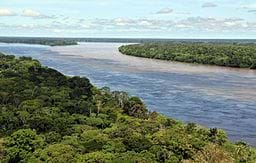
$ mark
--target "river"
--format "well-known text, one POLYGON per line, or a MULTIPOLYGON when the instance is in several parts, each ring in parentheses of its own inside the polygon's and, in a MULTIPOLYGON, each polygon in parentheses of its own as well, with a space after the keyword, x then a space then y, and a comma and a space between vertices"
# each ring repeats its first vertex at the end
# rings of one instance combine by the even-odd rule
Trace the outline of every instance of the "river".
POLYGON ((6 44, 0 43, 0 51, 18 56, 30 56, 39 60, 45 65, 54 68, 67 75, 76 75, 85 76, 89 78, 91 82, 99 87, 107 86, 114 90, 121 90, 129 92, 129 94, 138 96, 142 98, 150 110, 154 110, 174 118, 187 122, 195 122, 208 127, 215 127, 223 129, 227 132, 230 139, 234 141, 242 140, 256 147, 256 70, 229 68, 172 62, 133 57, 120 54, 117 48, 123 44, 119 43, 81 43, 75 46, 50 47, 39 45, 11 44, 6 44))

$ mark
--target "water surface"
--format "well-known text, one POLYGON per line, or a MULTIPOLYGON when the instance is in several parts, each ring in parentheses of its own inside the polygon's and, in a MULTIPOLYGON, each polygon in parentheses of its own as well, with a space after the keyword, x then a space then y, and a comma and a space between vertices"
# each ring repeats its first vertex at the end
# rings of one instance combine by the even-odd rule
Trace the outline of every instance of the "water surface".
POLYGON ((117 48, 123 44, 117 43, 82 43, 76 46, 56 47, 52 47, 37 45, 13 44, 0 44, 0 51, 19 56, 31 56, 40 60, 43 64, 56 69, 68 75, 78 75, 87 77, 96 85, 100 87, 107 86, 114 90, 123 90, 128 92, 132 95, 136 95, 142 98, 148 106, 150 110, 155 110, 164 114, 186 122, 195 122, 208 127, 217 127, 226 130, 230 138, 235 141, 239 140, 243 140, 252 145, 256 145, 256 71, 252 70, 188 64, 148 59, 122 55, 118 52, 117 48))

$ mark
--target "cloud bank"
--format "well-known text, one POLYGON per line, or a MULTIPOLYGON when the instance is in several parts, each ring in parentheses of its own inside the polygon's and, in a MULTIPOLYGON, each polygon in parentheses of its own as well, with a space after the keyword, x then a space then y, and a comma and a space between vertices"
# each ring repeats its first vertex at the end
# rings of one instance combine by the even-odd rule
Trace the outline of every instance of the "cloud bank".
POLYGON ((16 16, 16 13, 9 9, 0 9, 0 16, 16 16))

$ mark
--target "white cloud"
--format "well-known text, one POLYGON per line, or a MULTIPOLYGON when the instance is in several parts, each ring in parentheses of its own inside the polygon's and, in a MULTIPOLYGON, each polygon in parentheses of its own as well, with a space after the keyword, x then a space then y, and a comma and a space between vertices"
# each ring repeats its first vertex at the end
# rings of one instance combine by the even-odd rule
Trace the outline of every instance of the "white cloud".
POLYGON ((194 30, 205 31, 223 32, 226 31, 230 32, 235 31, 248 31, 246 30, 254 31, 255 33, 256 29, 248 29, 248 25, 246 24, 250 23, 244 20, 245 19, 237 18, 232 18, 218 19, 210 17, 206 18, 204 17, 190 17, 192 18, 188 18, 180 22, 188 26, 190 25, 194 30))
POLYGON ((180 28, 192 28, 192 26, 188 24, 177 23, 175 26, 175 27, 180 28))
POLYGON ((145 19, 147 18, 139 19, 122 18, 112 19, 99 19, 90 21, 92 29, 96 27, 99 29, 108 29, 113 31, 121 29, 128 31, 148 31, 157 32, 155 31, 167 32, 173 30, 177 31, 187 29, 191 31, 203 31, 218 32, 231 31, 229 32, 236 31, 250 31, 255 32, 256 30, 252 26, 249 28, 248 24, 253 24, 253 22, 248 22, 242 18, 234 17, 219 19, 211 17, 191 17, 180 20, 170 19, 145 19))
POLYGON ((203 8, 213 8, 219 6, 216 4, 211 2, 207 2, 203 4, 202 7, 203 8))
POLYGON ((244 9, 253 10, 251 9, 256 9, 256 3, 254 4, 249 4, 241 5, 241 8, 244 9))
POLYGON ((37 11, 29 9, 25 9, 24 11, 23 9, 23 13, 22 16, 33 17, 37 17, 41 16, 41 13, 37 11))
POLYGON ((240 33, 246 32, 255 33, 256 31, 256 21, 249 22, 243 19, 236 17, 226 18, 222 19, 210 17, 191 17, 179 20, 175 19, 159 19, 137 18, 139 19, 124 18, 120 17, 115 19, 73 19, 73 21, 69 21, 65 22, 61 20, 53 20, 46 24, 37 23, 31 24, 6 24, 0 23, 0 29, 16 30, 20 30, 37 31, 41 32, 44 31, 57 33, 61 31, 63 33, 77 33, 75 34, 84 33, 100 33, 108 32, 125 33, 140 33, 142 34, 146 32, 151 33, 158 33, 185 32, 202 33, 204 32, 221 34, 226 32, 231 33, 231 32, 240 33))
POLYGON ((16 13, 12 11, 9 9, 0 9, 0 16, 16 16, 16 13))
POLYGON ((173 13, 173 9, 169 8, 163 8, 157 12, 155 13, 158 14, 168 14, 173 13))
POLYGON ((143 20, 139 21, 139 24, 143 26, 151 26, 152 24, 150 21, 146 20, 143 20))
POLYGON ((59 29, 53 29, 53 32, 57 33, 61 33, 63 31, 59 29))
POLYGON ((38 11, 30 9, 25 9, 21 15, 21 16, 34 18, 41 19, 49 19, 54 18, 54 16, 50 16, 46 15, 43 14, 38 11))
POLYGON ((118 26, 122 26, 133 25, 135 23, 132 19, 118 18, 116 19, 115 20, 114 18, 113 23, 118 26))

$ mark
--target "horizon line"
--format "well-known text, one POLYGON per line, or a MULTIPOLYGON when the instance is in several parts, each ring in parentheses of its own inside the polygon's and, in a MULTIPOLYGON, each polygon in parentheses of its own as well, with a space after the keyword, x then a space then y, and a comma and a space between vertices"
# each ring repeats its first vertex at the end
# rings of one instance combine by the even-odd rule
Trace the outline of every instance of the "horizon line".
POLYGON ((67 39, 138 39, 145 40, 143 39, 162 40, 256 40, 256 38, 209 38, 180 38, 172 37, 174 38, 157 37, 74 37, 72 36, 68 37, 48 36, 0 36, 0 38, 51 38, 62 39, 60 38, 67 39))

